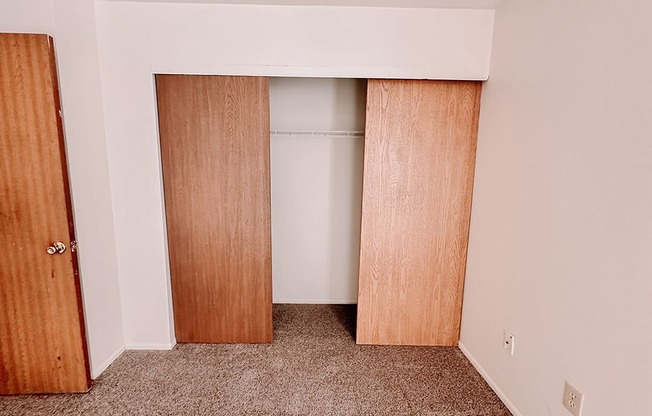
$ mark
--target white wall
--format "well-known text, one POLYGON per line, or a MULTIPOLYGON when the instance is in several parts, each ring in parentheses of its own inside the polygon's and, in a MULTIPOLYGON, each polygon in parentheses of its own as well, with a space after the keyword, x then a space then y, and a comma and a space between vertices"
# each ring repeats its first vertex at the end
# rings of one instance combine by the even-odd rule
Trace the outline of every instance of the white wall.
POLYGON ((410 8, 427 8, 431 9, 438 8, 477 9, 492 9, 498 4, 505 0, 104 0, 108 1, 152 2, 164 3, 227 4, 273 5, 316 6, 381 7, 410 8))
POLYGON ((291 131, 295 134, 272 134, 271 139, 273 298, 275 303, 356 303, 358 274, 364 137, 356 136, 320 135, 325 132, 365 132, 366 80, 314 78, 270 78, 270 120, 272 132, 291 131), (313 132, 318 135, 297 134, 301 131, 313 132))
POLYGON ((330 7, 250 6, 116 2, 97 2, 96 10, 111 182, 126 342, 129 348, 169 348, 175 343, 171 308, 155 104, 154 73, 254 74, 280 76, 368 77, 487 78, 493 19, 493 10, 443 10, 330 7))
POLYGON ((53 0, 55 30, 54 35, 62 103, 62 108, 76 233, 81 280, 92 376, 97 377, 124 349, 122 310, 119 287, 114 226, 110 190, 108 162, 96 33, 94 15, 94 2, 74 0, 53 0))
POLYGON ((48 34, 52 35, 54 31, 53 0, 3 0, 0 3, 0 32, 13 33, 35 33, 48 34))
POLYGON ((462 327, 462 345, 521 415, 567 415, 560 402, 566 378, 586 396, 585 416, 648 415, 652 406, 652 360, 649 348, 652 343, 652 76, 652 3, 646 0, 516 1, 506 1, 497 9, 490 81, 485 84, 482 101, 476 175, 462 327), (511 358, 501 347, 504 328, 515 334, 515 355, 511 358))
POLYGON ((108 171, 108 165, 94 16, 94 2, 70 0, 4 0, 0 5, 0 32, 46 33, 54 37, 62 104, 62 108, 76 233, 79 249, 79 265, 92 377, 98 376, 124 349, 121 307, 118 285, 117 264, 108 171))

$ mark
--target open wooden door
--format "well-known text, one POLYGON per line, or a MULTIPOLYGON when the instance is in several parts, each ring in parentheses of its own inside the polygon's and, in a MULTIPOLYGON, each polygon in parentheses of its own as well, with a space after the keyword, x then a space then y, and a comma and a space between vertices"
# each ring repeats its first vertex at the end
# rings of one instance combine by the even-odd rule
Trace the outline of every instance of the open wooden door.
POLYGON ((170 268, 176 338, 180 342, 225 343, 266 343, 272 341, 271 230, 269 104, 268 79, 261 77, 158 75, 156 79, 170 268))
POLYGON ((46 35, 0 34, 0 252, 2 256, 0 263, 0 394, 70 392, 83 392, 89 389, 90 381, 76 253, 73 249, 74 237, 57 81, 52 40, 46 35))
POLYGON ((452 346, 458 344, 477 136, 481 82, 401 80, 368 80, 367 104, 358 307, 357 342, 363 344, 432 345, 452 346))

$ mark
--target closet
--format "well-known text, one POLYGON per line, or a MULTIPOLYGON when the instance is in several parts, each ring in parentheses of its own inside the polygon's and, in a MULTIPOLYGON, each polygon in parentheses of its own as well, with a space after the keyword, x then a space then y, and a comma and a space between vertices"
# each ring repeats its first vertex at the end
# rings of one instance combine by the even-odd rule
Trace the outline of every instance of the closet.
MULTIPOLYGON (((456 345, 458 339, 481 83, 471 82, 396 80, 357 80, 367 87, 365 132, 346 132, 359 135, 359 150, 364 153, 364 172, 358 174, 357 190, 362 219, 350 228, 356 235, 348 250, 354 250, 353 287, 358 286, 358 344, 456 345)), ((272 249, 272 220, 270 187, 270 135, 292 136, 292 132, 270 130, 270 80, 264 77, 157 75, 157 87, 160 139, 175 330, 178 342, 272 342, 272 278, 272 253, 283 253, 283 247, 272 249)), ((289 250, 278 259, 281 265, 293 253, 289 250)), ((271 168, 278 175, 279 164, 271 168)), ((305 131, 300 134, 327 134, 305 131)))
POLYGON ((269 78, 270 92, 272 236, 272 282, 274 303, 292 303, 353 304, 357 302, 359 258, 366 93, 366 80, 357 79, 309 78, 269 78))

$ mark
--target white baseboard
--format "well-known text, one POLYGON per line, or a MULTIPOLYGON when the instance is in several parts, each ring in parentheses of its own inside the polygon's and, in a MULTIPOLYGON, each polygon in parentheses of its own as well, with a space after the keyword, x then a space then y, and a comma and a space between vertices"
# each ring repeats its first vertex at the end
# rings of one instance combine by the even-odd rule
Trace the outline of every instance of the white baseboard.
POLYGON ((272 302, 275 304, 357 304, 357 300, 334 300, 312 299, 276 299, 272 302))
POLYGON ((98 366, 94 366, 91 370, 91 379, 95 379, 101 375, 126 349, 125 346, 120 346, 117 350, 110 355, 105 361, 98 366))
POLYGON ((127 350, 170 350, 177 344, 163 343, 133 343, 131 344, 127 344, 126 347, 127 350))
POLYGON ((472 364, 501 400, 512 414, 515 416, 524 416, 511 401, 507 396, 503 390, 499 388, 497 384, 483 367, 479 363, 466 347, 460 342, 458 346, 461 351, 472 364))

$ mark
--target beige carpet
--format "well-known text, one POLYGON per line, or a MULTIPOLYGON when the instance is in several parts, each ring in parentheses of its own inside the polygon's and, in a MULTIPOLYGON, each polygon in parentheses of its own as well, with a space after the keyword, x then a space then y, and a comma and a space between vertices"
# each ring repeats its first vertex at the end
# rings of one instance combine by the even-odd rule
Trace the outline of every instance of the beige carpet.
POLYGON ((72 395, 0 396, 0 415, 377 415, 508 416, 509 412, 457 348, 419 347, 356 346, 353 340, 355 311, 353 306, 315 305, 275 305, 274 312, 275 339, 272 345, 210 345, 190 344, 178 345, 173 351, 127 351, 94 382, 93 389, 88 394, 72 395))

